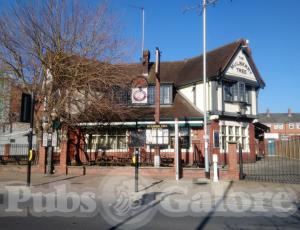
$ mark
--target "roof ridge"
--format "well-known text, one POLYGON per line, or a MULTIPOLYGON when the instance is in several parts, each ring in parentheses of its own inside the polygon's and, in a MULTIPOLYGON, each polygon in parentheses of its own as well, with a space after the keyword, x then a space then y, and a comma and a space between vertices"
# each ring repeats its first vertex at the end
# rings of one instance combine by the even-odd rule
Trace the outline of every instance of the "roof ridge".
MULTIPOLYGON (((215 52, 228 46, 232 45, 236 43, 240 43, 240 44, 245 41, 245 39, 241 39, 243 38, 239 39, 233 42, 223 45, 219 47, 217 47, 213 49, 206 52, 206 56, 207 55, 210 53, 215 52)), ((189 58, 186 59, 186 61, 192 60, 198 58, 199 58, 203 56, 203 54, 189 58)))

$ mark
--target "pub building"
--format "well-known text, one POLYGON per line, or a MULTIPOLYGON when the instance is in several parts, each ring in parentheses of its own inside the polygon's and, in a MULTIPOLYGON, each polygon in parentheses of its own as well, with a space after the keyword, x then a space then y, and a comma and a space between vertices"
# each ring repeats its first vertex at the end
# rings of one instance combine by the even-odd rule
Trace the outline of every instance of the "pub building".
MULTIPOLYGON (((132 116, 128 119, 121 122, 112 122, 108 125, 92 122, 78 124, 82 139, 70 138, 68 148, 68 163, 72 165, 90 163, 102 165, 130 165, 134 150, 132 140, 134 135, 139 137, 140 153, 139 161, 142 166, 170 166, 174 165, 175 119, 178 119, 179 129, 179 149, 182 165, 188 167, 204 167, 203 92, 203 55, 181 61, 160 62, 158 75, 155 62, 150 62, 150 51, 144 51, 142 63, 136 64, 128 64, 129 72, 134 73, 131 90, 118 93, 124 103, 134 108, 132 116), (135 115, 134 110, 139 111, 135 115), (159 97, 159 101, 155 99, 159 97)), ((256 130, 261 130, 262 125, 257 121, 258 109, 258 100, 259 90, 264 88, 265 84, 252 58, 250 49, 246 40, 241 39, 231 43, 207 52, 207 108, 209 145, 208 149, 210 163, 213 154, 218 154, 219 165, 227 165, 228 142, 233 141, 239 143, 245 160, 256 161, 256 130)))

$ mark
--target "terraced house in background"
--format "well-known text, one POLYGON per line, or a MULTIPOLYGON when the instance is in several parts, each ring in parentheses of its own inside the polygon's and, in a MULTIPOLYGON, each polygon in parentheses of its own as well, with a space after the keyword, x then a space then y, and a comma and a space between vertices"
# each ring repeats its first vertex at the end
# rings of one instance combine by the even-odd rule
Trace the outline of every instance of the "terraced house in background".
POLYGON ((260 113, 259 116, 259 121, 264 124, 270 128, 270 134, 267 134, 268 139, 288 139, 292 137, 299 136, 300 136, 300 113, 295 113, 294 111, 293 113, 291 109, 288 109, 287 113, 272 113, 269 109, 264 113, 260 113))

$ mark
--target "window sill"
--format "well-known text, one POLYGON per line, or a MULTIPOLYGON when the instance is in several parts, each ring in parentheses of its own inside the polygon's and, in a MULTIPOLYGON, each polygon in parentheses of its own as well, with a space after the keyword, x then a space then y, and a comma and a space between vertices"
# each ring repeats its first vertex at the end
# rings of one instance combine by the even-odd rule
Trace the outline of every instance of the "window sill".
POLYGON ((237 104, 241 103, 246 105, 247 106, 251 106, 252 104, 248 102, 240 101, 234 101, 224 100, 225 103, 237 104))

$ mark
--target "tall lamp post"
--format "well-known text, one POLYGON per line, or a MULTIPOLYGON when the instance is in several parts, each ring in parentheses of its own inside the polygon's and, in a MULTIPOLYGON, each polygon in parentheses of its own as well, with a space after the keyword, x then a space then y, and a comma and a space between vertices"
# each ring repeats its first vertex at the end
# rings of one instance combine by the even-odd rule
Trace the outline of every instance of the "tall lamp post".
POLYGON ((204 141, 205 147, 204 151, 205 155, 205 173, 207 178, 209 178, 210 174, 209 169, 208 148, 208 138, 209 140, 207 133, 207 104, 206 85, 206 80, 207 82, 206 75, 206 10, 207 4, 206 0, 203 0, 202 6, 203 14, 203 82, 204 86, 203 95, 204 103, 203 101, 204 109, 204 141))
POLYGON ((203 80, 204 88, 203 92, 204 104, 204 137, 205 147, 204 151, 205 155, 205 173, 207 178, 211 177, 210 176, 209 166, 208 151, 208 147, 209 137, 207 134, 207 100, 206 89, 207 85, 206 68, 206 8, 210 5, 214 5, 218 1, 216 0, 202 0, 202 5, 203 25, 203 80))

